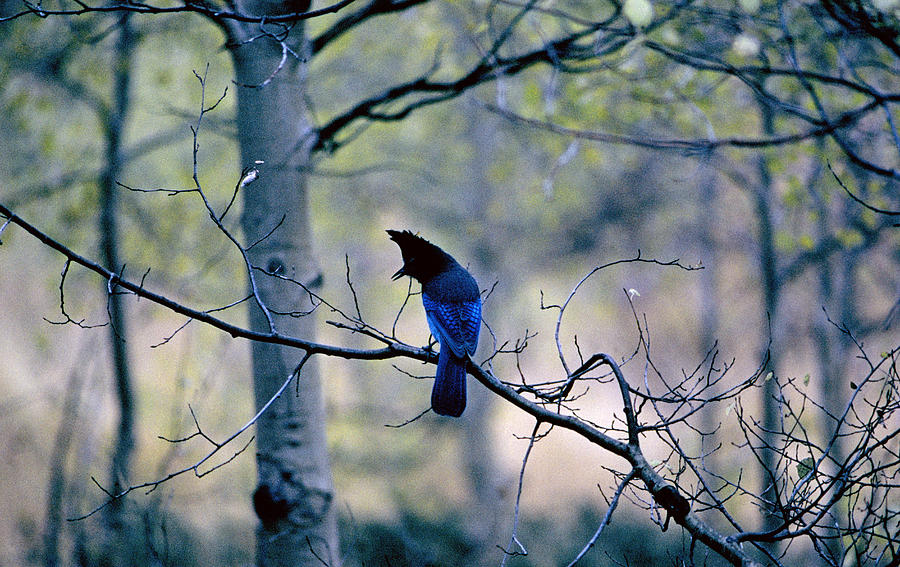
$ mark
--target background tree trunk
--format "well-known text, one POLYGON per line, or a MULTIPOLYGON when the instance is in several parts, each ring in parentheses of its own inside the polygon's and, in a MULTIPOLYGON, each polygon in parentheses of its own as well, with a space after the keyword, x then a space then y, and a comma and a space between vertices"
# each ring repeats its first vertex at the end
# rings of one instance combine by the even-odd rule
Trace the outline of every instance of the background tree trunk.
MULTIPOLYGON (((777 376, 783 347, 782 334, 782 323, 779 312, 782 287, 777 275, 777 254, 775 244, 776 219, 773 209, 773 185, 769 162, 764 151, 757 157, 757 165, 759 181, 754 196, 754 206, 756 215, 759 263, 762 285, 764 309, 770 323, 769 333, 771 345, 763 341, 762 351, 759 356, 760 360, 764 360, 768 351, 768 363, 764 371, 764 380, 762 390, 762 441, 765 446, 761 451, 762 462, 759 472, 760 485, 759 492, 766 501, 774 503, 780 499, 777 470, 779 466, 779 445, 781 426, 781 406, 778 400, 780 396, 777 376)), ((774 128, 772 110, 765 101, 760 101, 760 114, 763 135, 772 135, 774 128)), ((764 511, 760 529, 771 529, 778 525, 777 506, 764 511)), ((777 555, 781 546, 777 541, 770 544, 772 555, 777 555)))
MULTIPOLYGON (((715 345, 720 332, 721 311, 717 287, 717 277, 721 270, 720 263, 719 246, 716 239, 716 230, 723 224, 717 213, 716 201, 719 190, 718 180, 710 155, 699 158, 697 173, 699 193, 698 198, 698 248, 706 268, 698 276, 699 294, 700 300, 697 306, 700 316, 697 344, 697 355, 702 359, 715 345)), ((706 433, 715 432, 721 427, 723 420, 719 410, 714 404, 708 404, 702 411, 702 430, 706 433)), ((716 445, 716 435, 701 436, 702 449, 707 453, 716 445)), ((716 470, 720 454, 716 451, 709 454, 708 461, 710 468, 716 470)), ((710 386, 709 396, 717 395, 721 390, 720 386, 710 386)))
MULTIPOLYGON (((492 564, 495 558, 497 538, 501 530, 501 514, 505 509, 502 500, 501 468, 495 459, 498 452, 492 433, 494 395, 474 379, 468 379, 469 399, 467 413, 461 421, 463 445, 463 462, 471 489, 471 502, 467 519, 470 551, 466 561, 472 565, 492 564)), ((480 119, 470 108, 465 114, 467 138, 475 149, 465 175, 456 189, 457 194, 469 196, 465 199, 465 216, 458 225, 464 233, 469 227, 468 222, 489 223, 487 205, 494 199, 490 194, 489 170, 493 160, 492 136, 496 135, 499 126, 496 121, 480 119)), ((514 280, 513 274, 502 272, 503 266, 494 252, 498 247, 483 233, 477 242, 476 250, 467 256, 475 261, 474 273, 478 273, 480 290, 491 289, 493 282, 487 277, 500 279, 505 284, 514 280)), ((505 304, 508 287, 501 285, 487 307, 505 304)), ((493 347, 488 332, 482 327, 480 353, 491 352, 493 347)), ((487 320, 492 324, 500 324, 503 319, 486 313, 487 320)))
MULTIPOLYGON (((79 416, 81 394, 86 372, 83 368, 75 367, 71 371, 67 380, 61 416, 54 440, 49 479, 47 485, 47 496, 43 540, 43 567, 56 567, 62 564, 60 553, 60 543, 65 525, 63 511, 64 502, 68 482, 67 475, 67 462, 79 416)), ((86 355, 86 349, 81 349, 80 355, 86 355)))
MULTIPOLYGON (((310 219, 306 189, 306 168, 310 159, 309 147, 302 142, 308 125, 304 111, 304 64, 290 56, 282 68, 282 45, 270 37, 257 37, 260 26, 252 24, 232 31, 232 52, 238 89, 237 125, 241 159, 244 167, 262 159, 259 179, 244 192, 242 224, 246 244, 255 242, 277 227, 271 235, 248 251, 253 265, 268 272, 274 272, 315 288, 322 279, 312 253, 310 219), (278 70, 270 82, 264 84, 278 70)), ((263 415, 257 425, 258 487, 253 499, 262 522, 257 532, 257 563, 261 566, 340 564, 332 479, 326 443, 324 401, 317 367, 311 361, 304 366, 296 390, 291 388, 263 415)), ((252 346, 253 381, 257 408, 266 403, 296 366, 304 354, 296 350, 256 342, 252 346)), ((259 295, 268 308, 281 313, 307 311, 310 307, 307 293, 298 285, 256 272, 259 295)), ((297 317, 273 315, 276 331, 288 335, 313 338, 316 330, 315 315, 297 317)), ((268 319, 256 303, 250 306, 250 325, 254 330, 269 331, 268 319)), ((295 25, 284 41, 297 53, 302 53, 302 24, 295 25)), ((256 5, 243 8, 259 14, 274 6, 256 5)))
MULTIPOLYGON (((118 193, 121 189, 115 184, 122 178, 123 162, 123 138, 126 116, 129 110, 132 57, 135 40, 128 13, 122 13, 119 22, 119 33, 114 54, 114 89, 112 101, 104 117, 107 161, 100 180, 100 215, 99 219, 100 249, 104 263, 110 270, 118 273, 122 268, 119 256, 118 193)), ((130 469, 135 446, 135 403, 132 378, 128 357, 126 318, 124 295, 117 293, 113 282, 108 300, 109 323, 108 328, 115 388, 115 397, 119 411, 115 445, 110 468, 110 490, 116 494, 129 484, 130 469)), ((122 500, 113 500, 106 509, 104 517, 106 532, 100 565, 121 565, 128 561, 128 546, 122 545, 122 538, 126 537, 128 527, 122 500)))

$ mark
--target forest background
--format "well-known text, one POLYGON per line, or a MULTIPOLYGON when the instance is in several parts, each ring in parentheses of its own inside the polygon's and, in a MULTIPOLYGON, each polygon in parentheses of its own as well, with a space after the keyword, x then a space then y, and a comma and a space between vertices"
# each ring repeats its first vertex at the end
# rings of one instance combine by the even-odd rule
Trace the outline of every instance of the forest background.
MULTIPOLYGON (((236 23, 204 4, 33 4, 0 2, 0 205, 72 250, 147 289, 188 306, 246 328, 248 274, 269 278, 279 265, 246 269, 250 239, 237 222, 277 157, 241 153, 241 96, 263 96, 294 80, 303 86, 264 120, 285 134, 303 190, 275 203, 276 218, 300 209, 308 220, 301 245, 310 260, 282 271, 315 292, 314 340, 348 349, 373 348, 372 327, 417 348, 429 340, 418 299, 391 278, 401 259, 384 228, 411 229, 443 247, 470 269, 484 290, 486 324, 478 359, 512 385, 559 380, 561 357, 582 361, 595 351, 611 354, 636 390, 721 372, 722 381, 702 381, 674 441, 652 438, 643 447, 648 460, 696 503, 701 492, 674 446, 699 456, 737 496, 721 508, 765 533, 765 466, 786 486, 799 486, 827 441, 867 376, 884 376, 858 402, 882 410, 877 424, 889 456, 899 454, 896 369, 900 299, 896 110, 900 56, 896 2, 449 2, 286 3, 236 46, 236 23), (767 461, 765 429, 790 417, 803 427, 809 452, 784 442, 767 461), (249 81, 240 74, 241 48, 276 45, 274 58, 249 81), (797 414, 776 403, 783 395, 806 408, 797 414), (372 328, 346 323, 347 312, 372 328)), ((253 427, 195 471, 191 467, 254 416, 254 381, 251 342, 174 312, 76 264, 0 215, 0 509, 0 564, 230 565, 268 564, 252 496, 262 484, 253 427), (188 468, 186 473, 113 500, 108 495, 188 468)), ((627 489, 609 526, 603 519, 623 474, 622 460, 568 430, 535 427, 535 418, 470 378, 470 406, 459 421, 424 415, 433 367, 416 360, 354 360, 352 356, 317 356, 323 413, 340 551, 322 564, 449 565, 656 564, 724 561, 693 546, 692 532, 673 527, 652 499, 627 489)), ((896 565, 898 463, 890 456, 883 467, 883 521, 864 538, 753 540, 759 560, 783 564, 828 557, 836 564, 896 565)), ((623 428, 622 400, 607 379, 577 385, 565 409, 612 431, 623 428)), ((859 504, 838 499, 844 514, 859 504)))

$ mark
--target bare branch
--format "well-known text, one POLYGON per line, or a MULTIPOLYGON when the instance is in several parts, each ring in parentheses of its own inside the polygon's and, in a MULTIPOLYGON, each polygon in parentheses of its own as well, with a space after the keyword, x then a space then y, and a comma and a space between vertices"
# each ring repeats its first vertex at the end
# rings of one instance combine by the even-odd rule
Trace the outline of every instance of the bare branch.
POLYGON ((233 336, 267 343, 293 347, 315 354, 325 354, 345 358, 371 360, 381 360, 398 357, 404 357, 427 361, 433 357, 433 353, 395 341, 382 348, 369 350, 338 347, 294 337, 290 337, 271 332, 257 332, 235 325, 211 315, 211 311, 203 311, 188 307, 165 296, 151 291, 141 285, 122 278, 99 264, 78 254, 40 230, 0 204, 0 215, 27 232, 45 245, 66 257, 69 262, 80 265, 108 280, 114 278, 117 286, 167 309, 223 331, 233 336))
POLYGON ((188 466, 170 473, 158 479, 138 484, 131 485, 116 493, 112 493, 103 487, 92 477, 95 484, 110 498, 103 503, 84 515, 70 518, 71 522, 85 519, 95 514, 113 502, 120 499, 137 490, 145 490, 149 493, 170 480, 192 471, 198 479, 218 469, 234 460, 248 448, 253 439, 248 440, 244 445, 224 461, 202 471, 201 467, 256 423, 259 419, 268 409, 284 392, 294 378, 300 379, 303 366, 311 358, 312 353, 307 352, 280 387, 258 411, 242 426, 221 442, 217 442, 203 432, 192 408, 190 409, 197 431, 184 438, 172 440, 159 437, 169 443, 183 443, 199 436, 214 446, 205 456, 188 466))
POLYGON ((76 16, 91 13, 115 13, 128 12, 144 14, 197 13, 208 17, 214 21, 221 22, 229 20, 250 23, 291 23, 335 13, 355 2, 357 0, 342 0, 319 9, 304 12, 267 16, 257 16, 234 11, 217 9, 201 2, 188 1, 180 5, 163 7, 143 2, 135 2, 91 5, 81 0, 72 0, 77 8, 48 9, 39 4, 35 4, 27 0, 23 2, 27 8, 5 17, 0 17, 0 23, 31 15, 46 18, 56 16, 76 16))
MULTIPOLYGON (((71 260, 67 259, 63 269, 60 274, 59 293, 59 305, 60 311, 64 318, 62 321, 53 321, 43 316, 45 322, 55 325, 73 324, 79 327, 87 329, 106 326, 109 322, 92 325, 84 324, 85 319, 83 318, 77 321, 71 318, 71 316, 66 312, 65 305, 64 287, 67 274, 71 264, 71 260)), ((11 217, 4 223, 4 227, 12 221, 11 217)))
POLYGON ((485 102, 479 103, 490 111, 511 121, 548 131, 568 137, 598 142, 639 147, 656 150, 675 151, 688 155, 703 154, 718 148, 729 147, 749 149, 790 145, 831 134, 840 128, 847 127, 869 113, 880 103, 872 101, 852 111, 848 111, 833 121, 821 126, 815 126, 803 132, 764 138, 742 138, 738 137, 706 139, 664 138, 654 138, 643 135, 634 136, 571 128, 543 120, 526 117, 512 111, 485 102))
POLYGON ((900 211, 894 211, 876 207, 865 201, 852 192, 845 184, 833 169, 830 162, 826 162, 828 168, 834 178, 851 199, 868 209, 879 214, 894 216, 900 215, 900 211))
POLYGON ((506 548, 503 548, 503 558, 501 562, 501 567, 505 567, 508 558, 514 556, 528 556, 527 550, 518 538, 518 531, 520 512, 521 495, 524 484, 524 475, 528 460, 537 438, 542 422, 538 419, 529 438, 529 442, 522 460, 522 465, 519 471, 512 532, 510 536, 510 540, 506 548))
POLYGON ((602 520, 598 526, 595 532, 584 547, 573 560, 569 563, 567 567, 572 567, 586 555, 595 544, 597 540, 605 528, 611 521, 612 515, 616 508, 620 497, 630 482, 634 479, 635 474, 633 469, 620 481, 613 495, 612 499, 608 504, 607 510, 602 520))

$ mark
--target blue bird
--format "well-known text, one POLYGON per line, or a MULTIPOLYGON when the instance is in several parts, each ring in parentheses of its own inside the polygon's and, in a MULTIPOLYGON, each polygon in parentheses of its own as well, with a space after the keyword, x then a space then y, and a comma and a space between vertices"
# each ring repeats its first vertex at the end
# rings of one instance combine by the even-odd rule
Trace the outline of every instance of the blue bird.
POLYGON ((468 357, 476 352, 481 322, 481 299, 478 286, 473 276, 452 257, 437 246, 409 231, 386 230, 390 237, 400 248, 404 264, 393 276, 394 280, 406 275, 420 282, 422 289, 422 299, 427 321, 432 334, 440 345, 437 369, 431 399, 432 409, 439 414, 458 418, 464 411, 466 404, 466 366, 468 357))

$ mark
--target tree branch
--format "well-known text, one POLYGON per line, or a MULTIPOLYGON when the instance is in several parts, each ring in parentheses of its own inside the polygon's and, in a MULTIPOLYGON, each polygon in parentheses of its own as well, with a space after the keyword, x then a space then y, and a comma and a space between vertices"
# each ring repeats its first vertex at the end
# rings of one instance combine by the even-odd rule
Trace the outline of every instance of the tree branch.
POLYGON ((202 311, 184 305, 149 290, 143 285, 123 278, 118 274, 85 257, 78 254, 0 204, 0 215, 13 225, 19 226, 43 244, 61 254, 72 263, 79 265, 97 274, 107 281, 115 281, 117 287, 132 293, 138 297, 146 299, 171 311, 209 325, 225 332, 233 337, 298 348, 312 354, 322 354, 350 359, 373 360, 382 360, 400 357, 405 357, 423 361, 436 361, 436 355, 432 352, 395 341, 380 349, 357 349, 334 346, 282 335, 275 332, 257 332, 235 325, 211 315, 209 311, 202 311))
POLYGON ((200 2, 190 1, 174 6, 159 6, 143 2, 130 2, 96 5, 90 5, 80 0, 73 2, 78 8, 49 9, 25 0, 26 9, 4 17, 0 17, 0 23, 31 15, 46 18, 56 16, 76 16, 91 13, 118 13, 127 12, 143 14, 198 13, 218 22, 231 21, 262 24, 291 23, 335 13, 358 0, 343 0, 316 10, 271 16, 258 16, 230 10, 219 9, 200 2))

